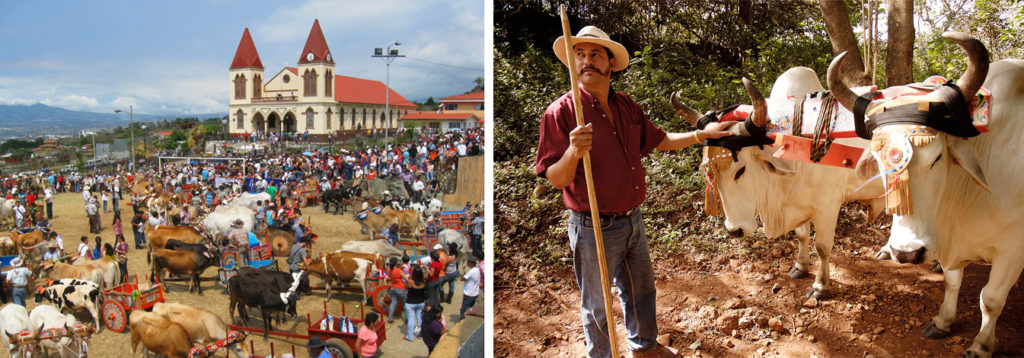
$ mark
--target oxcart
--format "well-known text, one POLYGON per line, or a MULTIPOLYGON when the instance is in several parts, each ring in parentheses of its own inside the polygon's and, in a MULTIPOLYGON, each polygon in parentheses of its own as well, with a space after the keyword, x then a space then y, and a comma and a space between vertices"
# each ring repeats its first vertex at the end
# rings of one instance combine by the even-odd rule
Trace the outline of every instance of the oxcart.
POLYGON ((105 324, 110 330, 117 332, 123 332, 127 325, 129 313, 133 310, 142 309, 149 310, 157 303, 164 301, 164 294, 162 284, 158 282, 154 284, 150 288, 140 290, 137 275, 133 275, 133 279, 134 283, 127 283, 103 291, 102 317, 105 324))
MULTIPOLYGON (((315 322, 311 320, 311 315, 307 313, 307 334, 271 330, 266 332, 262 329, 252 328, 251 327, 228 324, 229 329, 260 334, 265 333, 269 335, 299 339, 307 342, 311 337, 319 337, 327 343, 326 348, 334 357, 345 358, 353 358, 353 351, 357 351, 356 342, 358 338, 359 325, 365 321, 360 318, 348 318, 344 304, 340 316, 330 315, 326 309, 326 303, 324 303, 324 309, 320 318, 315 322)), ((372 327, 378 336, 378 346, 386 340, 386 328, 383 320, 378 320, 375 327, 372 327)), ((362 305, 360 305, 360 317, 365 317, 365 313, 362 305)))
MULTIPOLYGON (((276 271, 280 270, 276 259, 274 259, 270 243, 261 241, 260 245, 250 247, 247 252, 247 256, 244 261, 248 266, 260 269, 276 271)), ((221 252, 221 265, 218 271, 219 282, 226 285, 229 279, 236 274, 242 262, 240 261, 236 251, 230 250, 225 251, 222 247, 221 252)))

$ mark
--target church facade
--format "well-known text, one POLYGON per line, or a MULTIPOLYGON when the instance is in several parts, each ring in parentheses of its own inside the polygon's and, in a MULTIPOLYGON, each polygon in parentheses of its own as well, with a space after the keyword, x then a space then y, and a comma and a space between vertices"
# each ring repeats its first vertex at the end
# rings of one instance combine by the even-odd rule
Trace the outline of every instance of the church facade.
POLYGON ((308 133, 312 135, 390 128, 397 128, 398 118, 416 109, 415 105, 381 82, 335 74, 335 64, 318 21, 315 20, 296 67, 286 67, 275 73, 268 80, 249 31, 245 29, 230 68, 231 98, 229 106, 229 132, 235 134, 262 131, 266 133, 308 133), (390 124, 386 111, 386 106, 391 111, 390 124))

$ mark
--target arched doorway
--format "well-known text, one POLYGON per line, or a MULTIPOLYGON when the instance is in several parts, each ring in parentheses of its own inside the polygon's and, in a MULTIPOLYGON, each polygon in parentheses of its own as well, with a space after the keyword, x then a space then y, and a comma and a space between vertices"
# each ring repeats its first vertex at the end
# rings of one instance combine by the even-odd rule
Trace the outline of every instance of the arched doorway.
POLYGON ((265 126, 265 121, 263 116, 262 113, 258 113, 254 114, 251 120, 252 124, 252 127, 253 131, 262 131, 266 129, 265 126))
POLYGON ((289 112, 285 114, 283 122, 283 132, 296 132, 297 128, 296 119, 293 113, 289 112))
POLYGON ((267 124, 268 132, 276 132, 274 133, 280 132, 280 123, 281 121, 279 116, 276 112, 272 112, 268 117, 267 124))

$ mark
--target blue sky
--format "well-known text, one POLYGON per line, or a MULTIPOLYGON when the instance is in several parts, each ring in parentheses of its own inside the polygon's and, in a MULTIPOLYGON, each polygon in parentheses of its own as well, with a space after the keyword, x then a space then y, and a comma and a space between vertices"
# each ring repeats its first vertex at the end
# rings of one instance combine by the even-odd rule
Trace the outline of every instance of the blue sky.
POLYGON ((269 79, 286 65, 295 66, 314 20, 318 18, 336 63, 336 74, 385 81, 384 59, 370 57, 375 49, 399 40, 403 44, 397 47, 406 58, 395 59, 390 68, 390 86, 409 100, 419 101, 464 93, 474 86, 474 79, 484 76, 484 0, 287 1, 239 0, 185 1, 22 1, 0 0, 0 104, 44 104, 75 110, 107 112, 133 104, 137 113, 164 114, 226 112, 230 93, 228 69, 245 27, 249 28, 269 79))

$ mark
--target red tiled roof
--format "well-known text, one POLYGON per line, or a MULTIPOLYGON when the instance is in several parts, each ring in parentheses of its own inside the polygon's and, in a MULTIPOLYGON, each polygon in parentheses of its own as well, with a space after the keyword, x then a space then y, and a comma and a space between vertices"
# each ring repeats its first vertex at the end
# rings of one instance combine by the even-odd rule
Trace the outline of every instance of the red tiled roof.
POLYGON ((325 62, 334 64, 333 58, 330 55, 330 51, 327 44, 319 24, 318 19, 315 19, 313 26, 309 34, 304 47, 300 55, 299 64, 315 62, 325 62), (314 57, 310 60, 307 55, 312 53, 314 57))
POLYGON ((262 69, 264 69, 247 26, 244 31, 233 60, 230 69, 252 67, 262 69))
POLYGON ((392 89, 388 89, 389 93, 389 99, 385 95, 385 84, 379 81, 369 80, 339 75, 335 75, 334 97, 338 102, 377 104, 384 105, 386 101, 392 106, 407 107, 416 108, 416 105, 406 99, 392 89))
POLYGON ((464 102, 479 101, 481 102, 484 101, 484 91, 477 91, 465 94, 453 96, 442 98, 437 101, 441 102, 462 101, 464 102))
POLYGON ((400 120, 463 120, 468 119, 471 117, 476 117, 476 115, 472 113, 440 113, 429 111, 422 111, 418 112, 414 112, 400 117, 400 120))
POLYGON ((293 67, 285 67, 294 74, 298 74, 297 68, 293 67))

